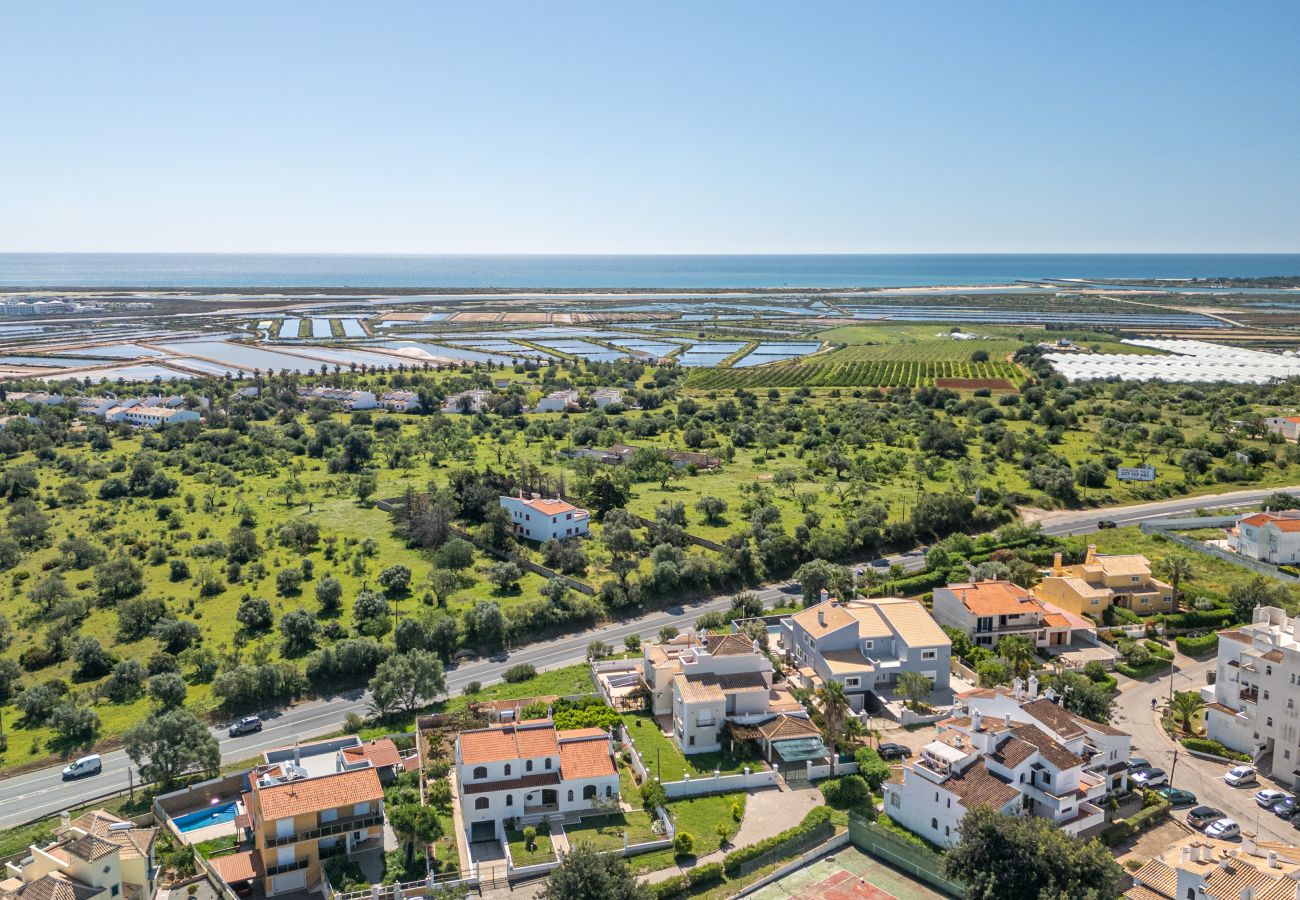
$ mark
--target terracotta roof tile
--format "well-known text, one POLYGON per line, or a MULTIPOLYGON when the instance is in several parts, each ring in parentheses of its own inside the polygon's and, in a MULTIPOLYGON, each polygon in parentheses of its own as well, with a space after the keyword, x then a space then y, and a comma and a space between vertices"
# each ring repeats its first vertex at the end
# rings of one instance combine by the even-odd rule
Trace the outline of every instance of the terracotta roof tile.
POLYGON ((1177 871, 1160 859, 1152 859, 1147 862, 1132 876, 1136 882, 1149 888, 1166 897, 1173 897, 1177 890, 1177 871))
POLYGON ((262 821, 286 818, 304 813, 337 808, 382 799, 383 791, 375 768, 366 768, 312 778, 294 780, 281 784, 263 787, 254 783, 254 792, 258 799, 262 821))
POLYGON ((977 806, 988 806, 999 809, 1020 796, 1018 791, 989 772, 982 761, 976 761, 959 776, 952 777, 943 782, 942 787, 957 796, 968 810, 977 806))
POLYGON ((369 760, 374 767, 379 768, 398 766, 401 762, 400 754, 394 742, 389 738, 370 741, 359 746, 344 748, 342 752, 345 758, 350 762, 359 762, 363 760, 369 760))
POLYGON ((560 763, 562 776, 565 780, 615 776, 617 772, 610 754, 608 735, 602 732, 594 736, 575 739, 563 739, 563 731, 560 746, 560 763))
POLYGON ((855 624, 858 620, 835 601, 825 601, 796 614, 791 618, 815 639, 855 624))
POLYGON ((264 876, 259 870, 261 866, 261 860, 253 850, 243 852, 210 857, 209 862, 221 878, 228 884, 246 881, 264 876))
POLYGON ((92 834, 85 834, 68 842, 65 846, 70 854, 88 862, 94 862, 119 850, 118 845, 92 834))
POLYGON ((1073 768, 1082 764, 1084 760, 1064 747, 1037 726, 1027 724, 1012 729, 1011 733, 1014 738, 1033 744, 1038 750, 1042 758, 1058 769, 1063 770, 1073 768))
POLYGON ((725 695, 717 682, 716 678, 709 673, 689 676, 679 673, 674 676, 675 689, 685 703, 723 702, 725 695))
POLYGON ((1237 630, 1224 630, 1217 633, 1221 639, 1225 638, 1239 643, 1248 644, 1253 644, 1253 639, 1252 637, 1237 630))
POLYGON ((739 634, 727 634, 725 635, 711 635, 708 639, 708 652, 714 656, 749 655, 754 653, 753 640, 739 634))
POLYGON ((1036 720, 1046 725, 1063 738, 1068 740, 1083 735, 1084 731, 1071 713, 1044 697, 1021 706, 1022 710, 1036 720))
POLYGON ((1270 662, 1283 662, 1285 657, 1281 650, 1275 649, 1265 652, 1262 656, 1263 659, 1270 662))
POLYGON ((1029 614, 1043 611, 1040 602, 1025 589, 1011 582, 999 581, 981 581, 983 582, 952 584, 946 586, 969 611, 977 616, 1011 615, 1029 614))
POLYGON ((996 761, 1001 763, 1009 768, 1014 768, 1035 754, 1036 748, 1032 743, 1013 737, 1003 743, 990 757, 996 761))
POLYGON ((44 875, 20 889, 16 894, 24 900, 89 900, 101 893, 104 889, 93 887, 68 877, 62 873, 53 872, 44 875))
POLYGON ((560 773, 554 771, 528 775, 508 781, 500 780, 467 783, 462 785, 463 793, 472 794, 511 790, 524 790, 537 787, 555 785, 561 782, 560 773))
POLYGON ((495 726, 485 729, 462 732, 459 739, 461 760, 464 764, 476 764, 495 761, 552 756, 559 752, 554 726, 548 723, 540 725, 516 724, 495 726))
POLYGON ((805 717, 786 715, 782 714, 773 719, 758 726, 758 730, 768 742, 821 734, 817 726, 805 717))

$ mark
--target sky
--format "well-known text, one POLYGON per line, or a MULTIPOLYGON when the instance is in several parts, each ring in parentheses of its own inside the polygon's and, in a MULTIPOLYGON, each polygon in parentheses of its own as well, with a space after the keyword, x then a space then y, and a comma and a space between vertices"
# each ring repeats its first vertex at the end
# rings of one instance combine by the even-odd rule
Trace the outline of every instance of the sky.
POLYGON ((804 252, 1299 252, 1300 239, 1300 4, 1293 2, 865 2, 379 2, 42 2, 0 4, 0 251, 469 253, 804 252))

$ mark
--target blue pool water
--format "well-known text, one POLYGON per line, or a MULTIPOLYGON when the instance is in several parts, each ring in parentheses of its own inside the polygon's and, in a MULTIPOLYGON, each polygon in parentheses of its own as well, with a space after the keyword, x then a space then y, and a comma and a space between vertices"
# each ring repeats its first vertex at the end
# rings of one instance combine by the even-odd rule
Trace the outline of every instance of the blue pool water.
POLYGON ((173 822, 181 833, 185 833, 214 825, 233 822, 237 814, 237 805, 234 801, 226 804, 205 809, 174 818, 173 822))

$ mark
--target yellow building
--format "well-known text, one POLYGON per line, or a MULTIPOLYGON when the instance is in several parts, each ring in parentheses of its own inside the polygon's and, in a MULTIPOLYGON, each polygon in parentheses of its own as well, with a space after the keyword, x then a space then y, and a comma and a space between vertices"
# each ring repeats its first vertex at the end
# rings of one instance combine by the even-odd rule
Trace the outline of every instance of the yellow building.
POLYGON ((27 855, 7 864, 4 880, 0 880, 0 900, 152 900, 156 893, 153 851, 156 828, 139 827, 101 810, 86 814, 71 822, 66 821, 55 831, 54 840, 42 846, 32 844, 27 855))
POLYGON ((1097 553, 1095 545, 1089 545, 1083 562, 1078 565, 1063 566, 1059 552, 1048 575, 1033 589, 1034 596, 1066 611, 1100 620, 1106 609, 1113 604, 1143 615, 1173 611, 1172 586, 1151 576, 1150 562, 1142 555, 1103 555, 1097 553))

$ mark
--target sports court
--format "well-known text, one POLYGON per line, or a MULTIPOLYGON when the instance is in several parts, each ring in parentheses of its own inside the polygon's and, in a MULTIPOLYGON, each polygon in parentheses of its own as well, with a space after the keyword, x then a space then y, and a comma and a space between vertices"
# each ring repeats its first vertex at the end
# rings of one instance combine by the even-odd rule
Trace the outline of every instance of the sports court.
POLYGON ((850 845, 839 849, 828 856, 798 870, 748 896, 757 900, 812 900, 816 898, 830 898, 834 900, 952 900, 946 896, 867 855, 850 845))

